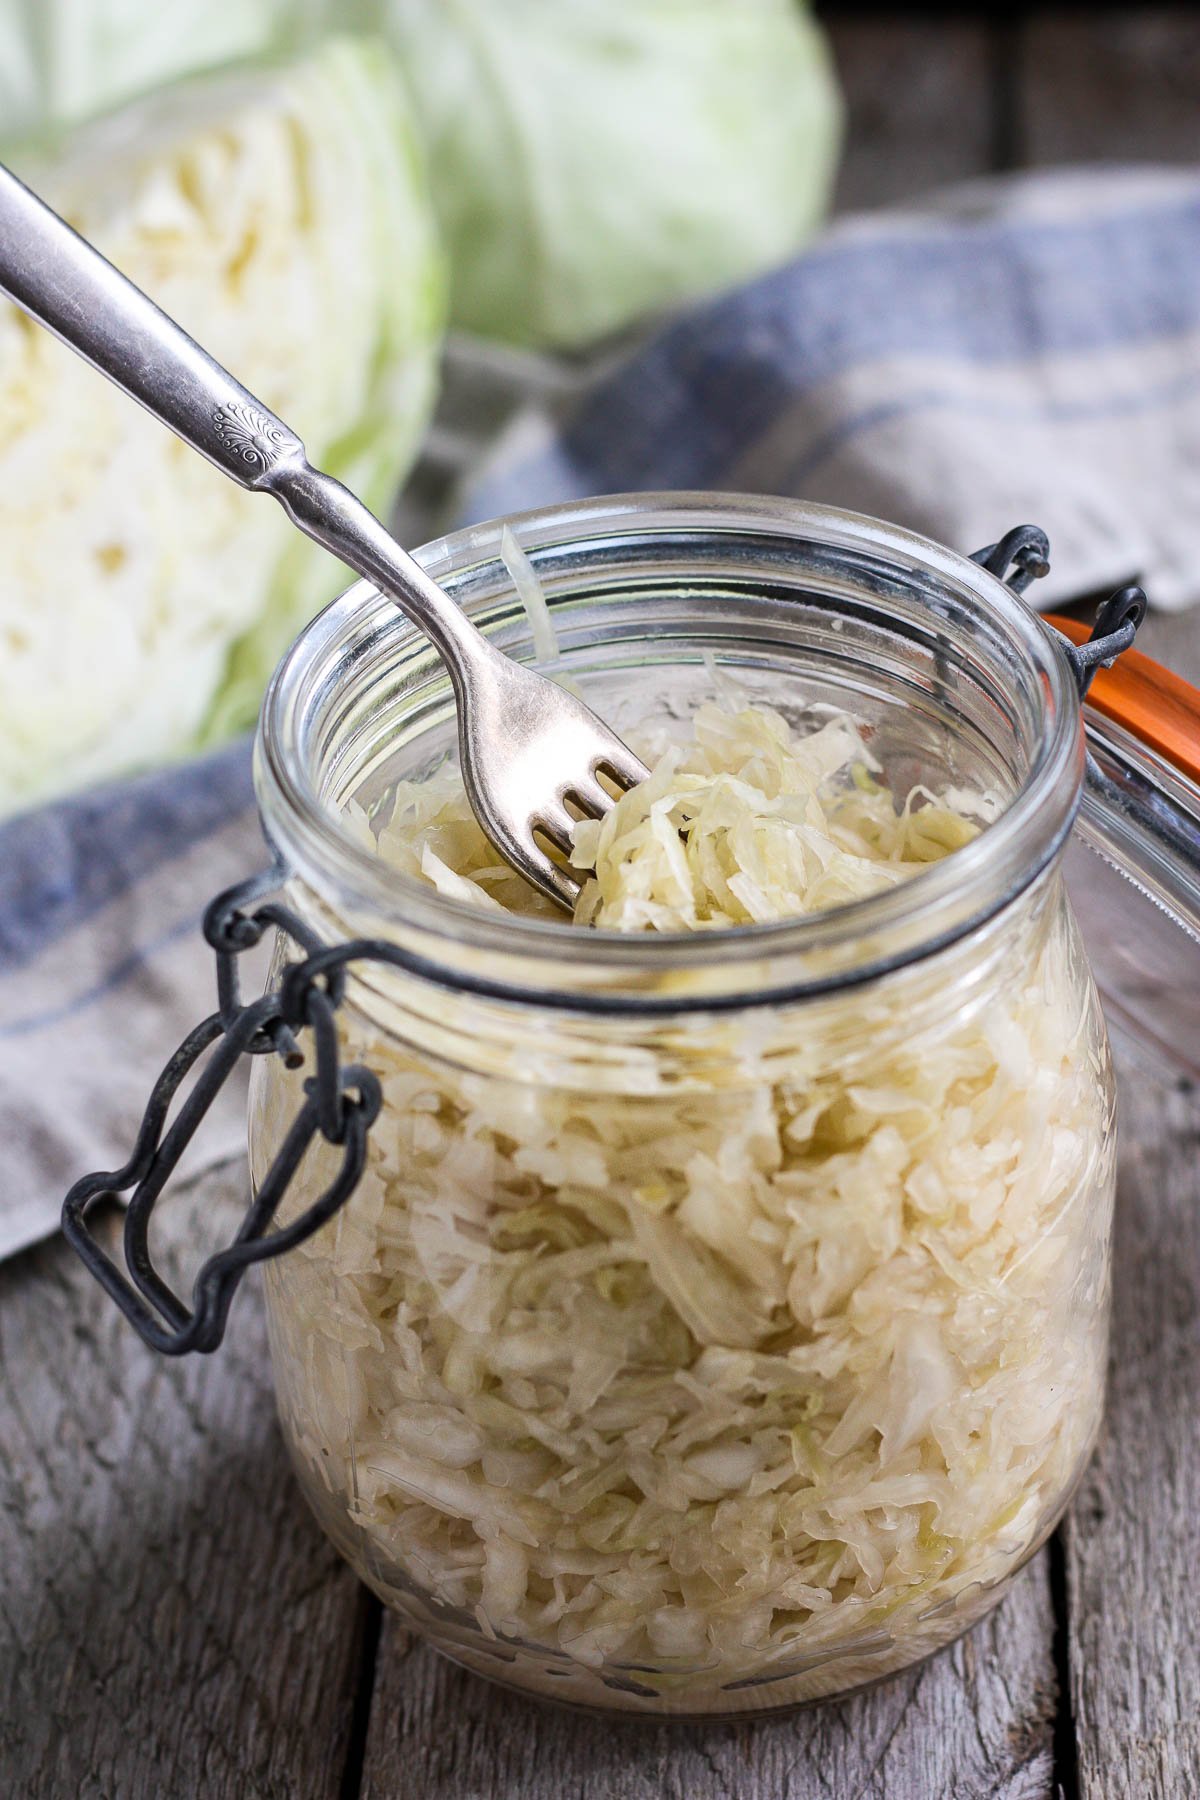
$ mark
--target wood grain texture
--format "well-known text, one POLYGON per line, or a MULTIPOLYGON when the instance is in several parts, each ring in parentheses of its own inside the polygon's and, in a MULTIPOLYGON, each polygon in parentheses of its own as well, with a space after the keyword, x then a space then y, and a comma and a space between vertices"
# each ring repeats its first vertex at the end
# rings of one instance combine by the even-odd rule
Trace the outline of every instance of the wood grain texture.
POLYGON ((835 197, 835 211, 884 205, 916 196, 935 187, 983 174, 992 166, 996 129, 991 36, 986 23, 962 18, 910 20, 853 19, 829 11, 825 19, 846 101, 846 144, 835 197))
POLYGON ((1069 1628, 1070 1684, 1082 1800, 1189 1800, 1200 1792, 1200 1454, 1196 1404, 1200 1386, 1200 1095, 1181 1088, 1173 1091, 1126 1067, 1122 1088, 1122 1158, 1116 1229, 1113 1342, 1105 1435, 1063 1531, 1069 1628))
POLYGON ((610 1721, 525 1702, 453 1667, 385 1617, 363 1768, 362 1800, 778 1800, 1044 1800, 1051 1795, 1056 1686, 1051 1649, 1053 1622, 1044 1554, 1026 1570, 996 1614, 948 1651, 907 1676, 850 1700, 786 1717, 712 1726, 610 1721))
MULTIPOLYGON (((171 1362, 147 1351, 66 1245, 56 1240, 0 1268, 0 1793, 9 1800, 318 1800, 339 1794, 348 1746, 367 1598, 313 1524, 292 1481, 274 1419, 261 1304, 244 1293, 220 1355, 171 1362)), ((168 1261, 194 1260, 198 1241, 228 1241, 244 1207, 245 1171, 231 1164, 202 1178, 171 1212, 168 1261)))
POLYGON ((1194 163, 1200 148, 1200 18, 1194 9, 1180 7, 1035 13, 1026 23, 1020 38, 1018 138, 1021 161, 1031 165, 1062 162, 1161 161, 1194 163))

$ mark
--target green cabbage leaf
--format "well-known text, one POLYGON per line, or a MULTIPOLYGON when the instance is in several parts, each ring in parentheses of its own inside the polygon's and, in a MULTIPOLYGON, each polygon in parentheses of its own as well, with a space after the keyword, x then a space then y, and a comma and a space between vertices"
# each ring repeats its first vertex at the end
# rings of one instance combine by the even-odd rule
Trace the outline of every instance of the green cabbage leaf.
POLYGON ((840 137, 840 100, 822 34, 797 0, 453 0, 379 0, 425 129, 435 200, 451 257, 453 319, 479 333, 536 345, 576 347, 683 300, 741 280, 787 258, 818 224, 827 201, 840 137))
POLYGON ((332 11, 328 0, 172 0, 168 6, 141 0, 4 0, 0 7, 0 137, 7 140, 45 134, 110 110, 129 99, 183 77, 270 51, 295 50, 312 36, 332 11))

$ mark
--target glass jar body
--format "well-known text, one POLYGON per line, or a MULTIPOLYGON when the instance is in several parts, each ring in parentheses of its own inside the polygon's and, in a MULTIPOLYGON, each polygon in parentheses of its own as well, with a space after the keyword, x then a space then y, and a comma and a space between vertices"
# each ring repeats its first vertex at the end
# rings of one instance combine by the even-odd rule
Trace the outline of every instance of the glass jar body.
MULTIPOLYGON (((628 1712, 727 1715, 789 1706, 851 1689, 922 1659, 987 1611, 1060 1516, 1095 1437, 1103 1397, 1113 1170, 1113 1087, 1103 1023, 1056 864, 978 930, 880 977, 794 1002, 632 1022, 475 997, 396 973, 369 990, 352 982, 340 1016, 344 1055, 380 1076, 385 1094, 364 1182, 333 1222, 266 1272, 279 1415, 301 1483, 323 1526, 369 1585, 448 1655, 496 1679, 561 1701, 628 1712)), ((274 1058, 259 1060, 252 1102, 251 1163, 260 1174, 296 1109, 301 1079, 274 1058)), ((316 1151, 289 1195, 285 1219, 313 1198, 326 1167, 316 1151)))

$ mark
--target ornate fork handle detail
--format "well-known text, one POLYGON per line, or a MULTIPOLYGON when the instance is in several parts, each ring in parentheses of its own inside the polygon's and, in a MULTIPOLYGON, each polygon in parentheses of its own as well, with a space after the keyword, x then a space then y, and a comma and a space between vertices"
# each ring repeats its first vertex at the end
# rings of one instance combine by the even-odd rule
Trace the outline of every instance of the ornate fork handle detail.
POLYGON ((265 470, 273 465, 288 448, 296 445, 296 440, 263 412, 244 404, 231 402, 213 411, 213 422, 222 440, 231 451, 249 465, 265 470))

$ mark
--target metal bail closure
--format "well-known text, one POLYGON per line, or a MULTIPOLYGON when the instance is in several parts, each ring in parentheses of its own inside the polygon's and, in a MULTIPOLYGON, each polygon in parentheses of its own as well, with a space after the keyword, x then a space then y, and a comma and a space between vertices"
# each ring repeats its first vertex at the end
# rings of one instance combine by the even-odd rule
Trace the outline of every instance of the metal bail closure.
POLYGON ((1141 586, 1129 585, 1118 590, 1099 606, 1090 636, 1077 643, 1063 629, 1063 622, 1055 620, 1063 651, 1071 664, 1081 702, 1085 700, 1097 671, 1111 666, 1120 655, 1131 647, 1147 610, 1147 598, 1141 586))
POLYGON ((129 1161, 119 1171, 89 1174, 74 1185, 63 1204, 62 1225, 66 1238, 149 1347, 170 1355, 212 1351, 220 1344, 236 1288, 250 1265, 281 1254, 308 1238, 335 1214, 357 1185, 365 1163, 368 1130, 380 1112, 381 1093, 377 1078, 360 1065, 341 1067, 334 1013, 341 996, 342 972, 310 969, 318 945, 294 913, 276 903, 243 910, 282 882, 285 872, 276 866, 216 898, 205 915, 205 934, 217 957, 218 1010, 188 1034, 155 1084, 129 1161), (150 1216, 165 1186, 217 1096, 243 1055, 278 1054, 293 1068, 305 1060, 295 1033, 306 1027, 313 1033, 315 1072, 304 1083, 305 1100, 258 1190, 233 1243, 206 1260, 194 1281, 190 1309, 155 1270, 148 1243, 150 1216), (240 1000, 236 958, 275 925, 310 953, 279 991, 243 1005, 240 1000), (270 1229, 281 1200, 315 1136, 342 1149, 341 1167, 325 1191, 296 1218, 276 1232, 270 1229), (131 1189, 124 1227, 124 1273, 89 1231, 89 1215, 99 1203, 131 1189), (188 1076, 212 1051, 170 1125, 167 1114, 188 1076))
POLYGON ((1019 594, 1023 594, 1033 580, 1042 578, 1049 573, 1049 542, 1046 533, 1035 525, 1025 524, 1014 527, 995 543, 972 553, 970 560, 979 564, 1019 594))
MULTIPOLYGON (((1074 674, 1079 700, 1084 702, 1097 669, 1110 666, 1131 645, 1147 611, 1148 600, 1141 586, 1129 585, 1119 589, 1099 606, 1090 634, 1066 620, 1052 618, 1047 621, 1053 625, 1074 674)), ((1032 582, 1050 573, 1048 536, 1037 526, 1026 524, 1013 528, 994 544, 976 551, 971 558, 1022 596, 1032 582)))

